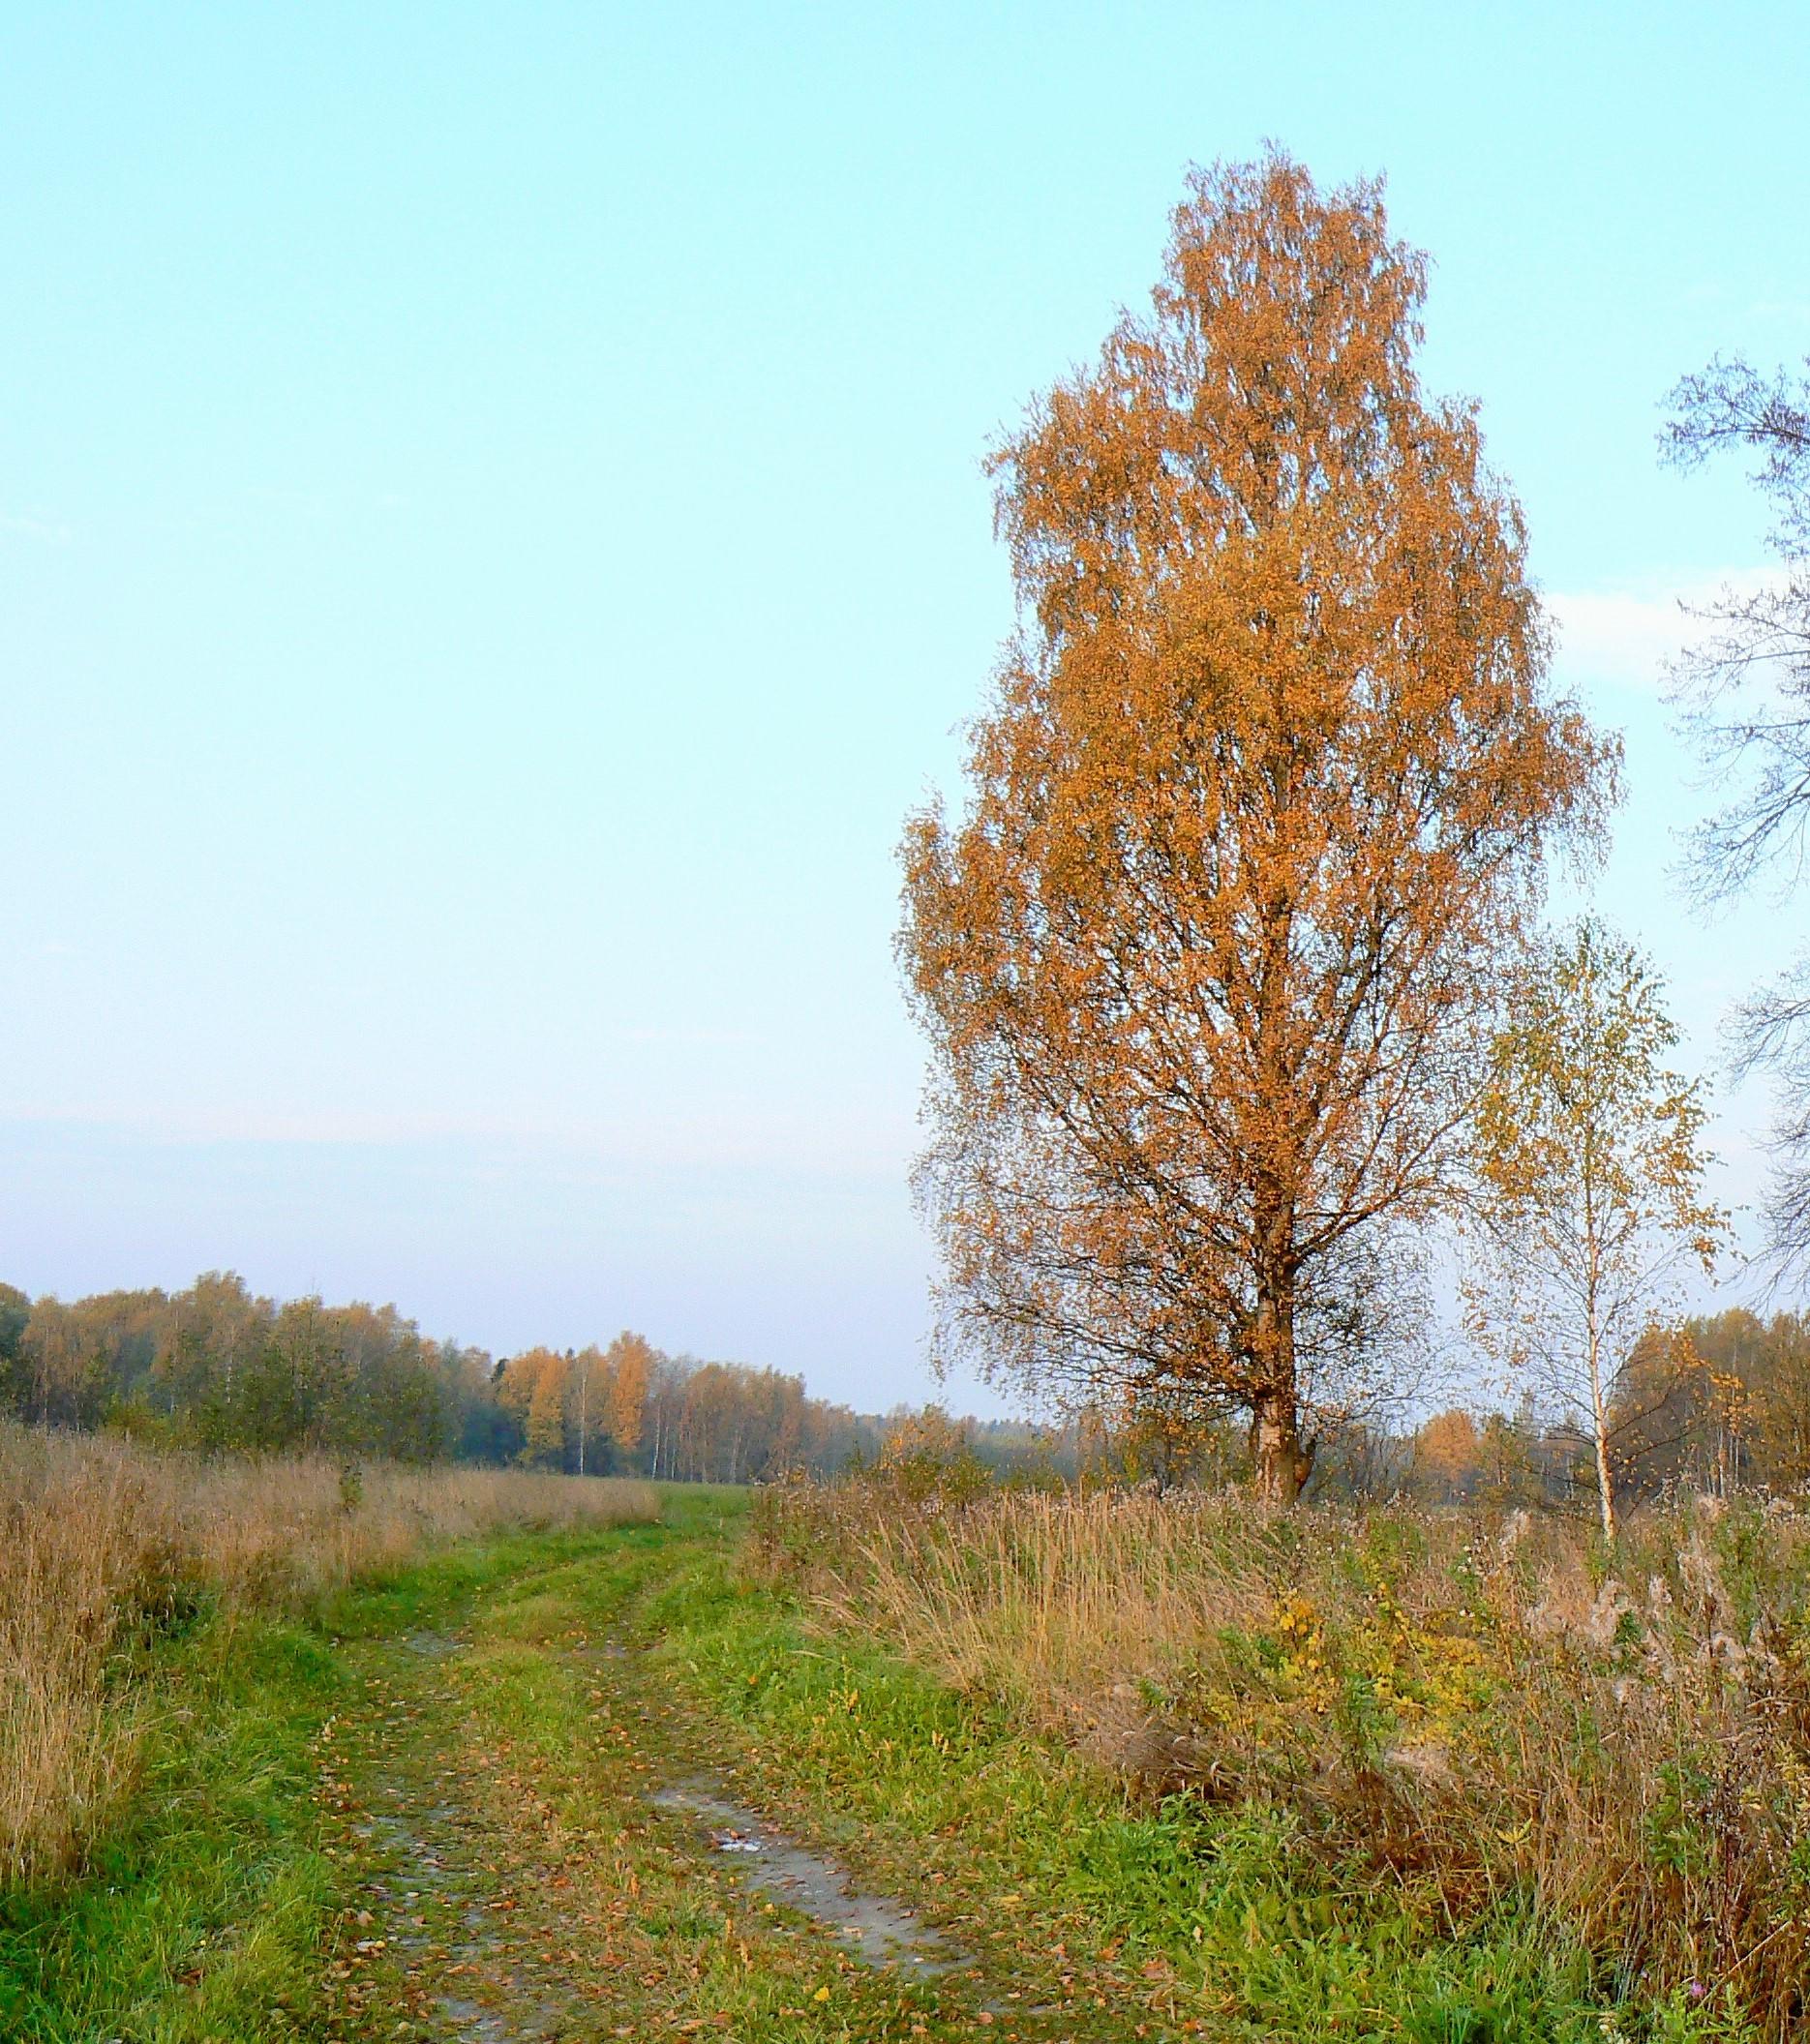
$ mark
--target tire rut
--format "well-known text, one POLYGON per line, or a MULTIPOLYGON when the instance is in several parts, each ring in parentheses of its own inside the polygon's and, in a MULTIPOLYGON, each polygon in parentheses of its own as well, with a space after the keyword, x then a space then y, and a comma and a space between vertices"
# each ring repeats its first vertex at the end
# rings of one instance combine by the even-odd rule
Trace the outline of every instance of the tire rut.
POLYGON ((356 1906, 345 1913, 327 1969, 337 2036, 461 2040, 461 2044, 540 2044, 598 2032, 575 1992, 571 1955, 524 1933, 540 1912, 524 1908, 518 1845, 470 1792, 469 1773, 459 1763, 464 1704, 445 1668, 464 1643, 446 1635, 418 1635, 364 1653, 364 1708, 336 1740, 343 1768, 342 1847, 360 1872, 356 1906))
POLYGON ((343 1912, 326 1968, 334 2044, 387 2038, 426 2044, 564 2044, 724 2029, 727 2018, 698 2000, 681 1954, 698 1918, 721 1919, 723 1939, 739 1942, 743 1966, 798 1971, 801 1959, 826 1982, 814 1999, 854 1990, 864 1973, 897 2015, 884 2035, 926 2036, 924 1996, 938 1979, 968 2002, 974 1959, 890 1898, 858 1885, 843 1866, 794 1840, 673 1749, 675 1727, 644 1693, 633 1656, 613 1641, 542 1642, 542 1654, 589 1699, 583 1749, 564 1755, 560 1782, 477 1712, 465 1687, 473 1641, 465 1633, 418 1632, 347 1649, 362 1690, 357 1707, 327 1728, 321 1742, 324 1793, 338 1832, 332 1849, 355 1876, 355 1901, 343 1912), (663 1881, 666 1897, 650 1909, 635 1868, 663 1881), (580 1811, 567 1794, 580 1782, 589 1799, 580 1811))

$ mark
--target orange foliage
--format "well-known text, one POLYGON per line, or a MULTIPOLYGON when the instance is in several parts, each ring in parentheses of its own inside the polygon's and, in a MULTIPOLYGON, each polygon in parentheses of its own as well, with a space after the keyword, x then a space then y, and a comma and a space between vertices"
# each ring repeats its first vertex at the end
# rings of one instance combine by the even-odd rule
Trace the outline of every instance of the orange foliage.
POLYGON ((608 1423, 612 1438, 623 1456, 631 1455, 640 1445, 645 1411, 652 1377, 654 1352, 649 1342, 640 1335, 624 1331, 611 1344, 604 1359, 608 1373, 608 1423))
POLYGON ((567 1396, 571 1371, 567 1357, 547 1347, 535 1347, 509 1360, 498 1390, 499 1403, 522 1420, 526 1436, 520 1458, 525 1462, 561 1466, 564 1455, 567 1396))
POLYGON ((1415 1462, 1452 1498, 1467 1498, 1479 1486, 1483 1473, 1483 1447, 1476 1422, 1470 1412, 1455 1407, 1431 1418, 1420 1427, 1414 1440, 1415 1462))
POLYGON ((1275 157, 1194 174, 1149 314, 1122 317, 1095 368, 1052 389, 995 456, 999 514, 1026 619, 971 741, 971 806, 958 825, 931 807, 907 826, 902 961, 936 1059, 923 1189, 941 1223, 953 1312, 996 1372, 1113 1392, 1177 1394, 1251 1411, 1264 1492, 1288 1500, 1305 1478, 1304 1376, 1363 1341, 1372 1291, 1355 1263, 1384 1222, 1425 1216, 1438 1201, 1502 955, 1518 944, 1540 893, 1543 849, 1554 832, 1591 831, 1614 772, 1614 750, 1543 687, 1546 645, 1516 502, 1485 467, 1472 410, 1425 399, 1413 369, 1425 259, 1389 239, 1378 186, 1320 194, 1299 165, 1275 157))

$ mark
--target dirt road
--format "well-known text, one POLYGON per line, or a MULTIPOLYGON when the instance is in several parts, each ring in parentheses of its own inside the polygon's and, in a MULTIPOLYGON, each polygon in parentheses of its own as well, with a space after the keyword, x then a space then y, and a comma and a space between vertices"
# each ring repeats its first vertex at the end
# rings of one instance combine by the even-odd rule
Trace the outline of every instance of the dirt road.
POLYGON ((346 1642, 357 1701, 322 1729, 319 1784, 331 1847, 352 1896, 326 1962, 335 2039, 412 2038, 507 2044, 670 2035, 720 2035, 745 2040, 1069 2036, 1061 2009, 1031 2006, 947 1930, 852 1878, 834 1856, 797 1838, 747 1802, 710 1750, 709 1729, 661 1690, 637 1646, 618 1636, 596 1564, 578 1561, 416 1609, 397 1632, 346 1642))

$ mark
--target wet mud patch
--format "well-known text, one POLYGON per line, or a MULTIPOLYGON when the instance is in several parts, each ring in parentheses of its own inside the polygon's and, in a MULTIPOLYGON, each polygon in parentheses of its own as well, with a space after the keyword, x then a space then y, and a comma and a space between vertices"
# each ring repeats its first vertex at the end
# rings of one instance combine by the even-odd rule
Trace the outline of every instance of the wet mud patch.
POLYGON ((418 1630, 405 1637, 400 1643, 408 1652, 426 1660, 443 1660, 459 1652, 465 1642, 456 1635, 445 1632, 427 1630, 418 1630))
POLYGON ((977 1963, 941 1931, 924 1923, 895 1899, 860 1887, 843 1867, 795 1839, 727 1794, 721 1784, 708 1777, 692 1777, 655 1791, 649 1799, 656 1808, 686 1818, 709 1837, 711 1849, 722 1856, 744 1888, 801 1913, 831 1932, 850 1954, 876 1968, 894 1967, 925 1978, 965 1970, 977 1963))

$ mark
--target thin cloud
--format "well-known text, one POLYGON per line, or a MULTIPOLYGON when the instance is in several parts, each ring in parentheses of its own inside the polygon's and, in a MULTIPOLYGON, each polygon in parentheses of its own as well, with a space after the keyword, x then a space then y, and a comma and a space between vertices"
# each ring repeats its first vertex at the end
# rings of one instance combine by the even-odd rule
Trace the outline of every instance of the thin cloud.
POLYGON ((72 530, 67 524, 33 514, 19 513, 0 513, 0 532, 51 545, 67 545, 72 537, 72 530))
POLYGON ((1704 634, 1701 622, 1691 615, 1727 592, 1747 596, 1765 586, 1775 571, 1743 567, 1719 576, 1615 588, 1550 593, 1545 604, 1557 628, 1556 665, 1560 673, 1659 692, 1666 683, 1668 666, 1704 634))

